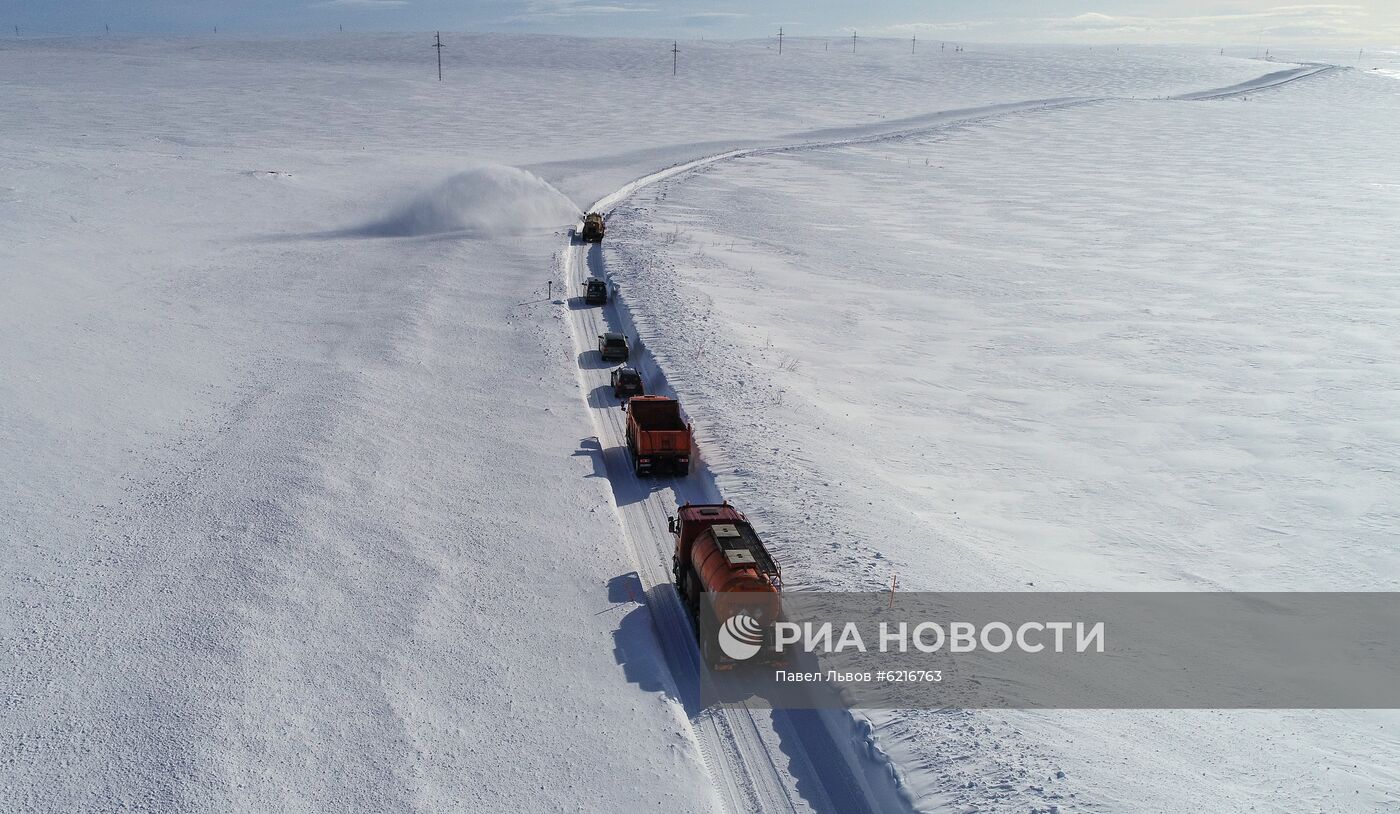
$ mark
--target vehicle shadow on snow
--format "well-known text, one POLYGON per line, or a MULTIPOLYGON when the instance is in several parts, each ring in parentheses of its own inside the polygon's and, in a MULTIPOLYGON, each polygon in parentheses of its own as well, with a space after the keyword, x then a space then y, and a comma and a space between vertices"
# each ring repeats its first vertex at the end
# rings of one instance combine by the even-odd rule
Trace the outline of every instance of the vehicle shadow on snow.
POLYGON ((613 633, 615 661, 623 668, 625 678, 645 691, 662 693, 672 700, 678 700, 673 689, 665 679, 670 670, 647 604, 646 594, 637 572, 629 572, 615 577, 608 582, 608 599, 612 606, 606 612, 623 612, 615 609, 626 608, 613 633))
POLYGON ((588 370, 601 369, 606 369, 614 366, 615 363, 604 360, 598 350, 594 349, 578 353, 578 364, 580 368, 588 370))
POLYGON ((588 248, 586 256, 587 267, 591 275, 600 279, 607 279, 606 271, 604 267, 602 255, 602 243, 593 243, 588 248))
POLYGON ((604 465, 601 445, 597 437, 589 437, 580 440, 578 447, 571 457, 587 457, 592 465, 592 472, 584 477, 605 479, 609 476, 604 465))
MULTIPOLYGON (((701 702, 702 675, 696 671, 695 643, 688 626, 684 637, 659 636, 650 609, 664 603, 677 601, 673 584, 656 585, 644 594, 637 573, 629 572, 609 581, 609 598, 613 608, 630 607, 614 631, 614 655, 628 681, 649 692, 659 692, 678 702, 692 723, 708 712, 701 702)), ((800 796, 819 814, 849 814, 874 810, 859 782, 853 777, 841 750, 818 709, 771 709, 773 727, 800 796)), ((753 715, 765 715, 764 709, 754 708, 753 715)), ((853 729, 850 735, 854 742, 858 734, 853 729)))
POLYGON ((623 406, 621 402, 614 399, 612 386, 608 384, 604 384, 596 387, 589 393, 588 399, 588 403, 593 406, 600 408, 608 408, 622 410, 623 406))

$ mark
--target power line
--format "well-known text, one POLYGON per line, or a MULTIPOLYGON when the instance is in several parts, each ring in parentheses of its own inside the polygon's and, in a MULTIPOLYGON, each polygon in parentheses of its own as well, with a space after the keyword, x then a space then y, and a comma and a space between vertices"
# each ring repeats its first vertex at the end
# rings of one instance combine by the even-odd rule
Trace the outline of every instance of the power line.
POLYGON ((436 32, 435 37, 435 43, 433 47, 436 49, 437 53, 438 79, 442 82, 442 48, 445 47, 440 38, 440 32, 436 32))

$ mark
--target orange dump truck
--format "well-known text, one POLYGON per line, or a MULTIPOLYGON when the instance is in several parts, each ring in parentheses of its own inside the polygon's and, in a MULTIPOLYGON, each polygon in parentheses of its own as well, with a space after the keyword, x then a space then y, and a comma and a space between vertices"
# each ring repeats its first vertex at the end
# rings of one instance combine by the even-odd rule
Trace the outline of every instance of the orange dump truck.
POLYGON ((668 472, 681 475, 689 474, 692 439, 691 427, 681 416, 679 402, 672 398, 660 396, 637 396, 630 399, 625 408, 627 412, 626 441, 638 476, 668 472))
MULTIPOLYGON (((745 615, 756 644, 764 640, 780 613, 781 571, 745 516, 726 503, 719 504, 684 504, 677 511, 677 516, 669 519, 669 527, 675 538, 673 557, 673 576, 677 590, 692 618, 696 620, 698 635, 702 599, 709 599, 707 613, 712 611, 721 622, 745 615)), ((708 638, 702 637, 701 650, 710 666, 732 666, 733 659, 723 652, 715 650, 708 638)))

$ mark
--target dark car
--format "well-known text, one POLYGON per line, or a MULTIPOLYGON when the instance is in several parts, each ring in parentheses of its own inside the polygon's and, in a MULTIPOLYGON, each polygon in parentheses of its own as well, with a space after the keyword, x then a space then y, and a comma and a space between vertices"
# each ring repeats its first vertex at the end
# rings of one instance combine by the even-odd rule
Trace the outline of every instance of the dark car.
POLYGON ((598 349, 603 361, 611 360, 626 361, 629 357, 629 347, 627 339, 623 333, 609 332, 598 336, 598 349))
POLYGON ((584 284, 584 300, 586 304, 605 304, 608 299, 608 291, 606 283, 603 280, 595 278, 588 278, 584 284))
POLYGON ((622 367, 613 370, 611 374, 611 384, 615 398, 624 399, 645 394, 643 382, 641 376, 633 367, 622 367))

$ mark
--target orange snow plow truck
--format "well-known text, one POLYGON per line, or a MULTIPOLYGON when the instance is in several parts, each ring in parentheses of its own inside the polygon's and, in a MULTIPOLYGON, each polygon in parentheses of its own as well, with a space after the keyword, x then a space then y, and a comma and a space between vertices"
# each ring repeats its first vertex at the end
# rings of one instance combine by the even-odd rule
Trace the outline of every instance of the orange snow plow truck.
POLYGON ((634 396, 623 408, 627 411, 626 442, 633 461, 635 473, 639 476, 668 472, 680 475, 689 474, 692 440, 692 428, 681 416, 679 402, 672 398, 660 396, 634 396))
POLYGON ((735 637, 748 640, 759 649, 768 651, 764 662, 780 661, 781 657, 772 650, 771 631, 781 612, 781 571, 744 515, 725 503, 719 504, 685 504, 678 508, 676 517, 669 518, 669 528, 675 538, 673 558, 673 576, 677 591, 695 623, 704 662, 719 670, 734 667, 735 661, 714 642, 715 636, 701 636, 702 601, 707 602, 703 612, 721 620, 735 637))

